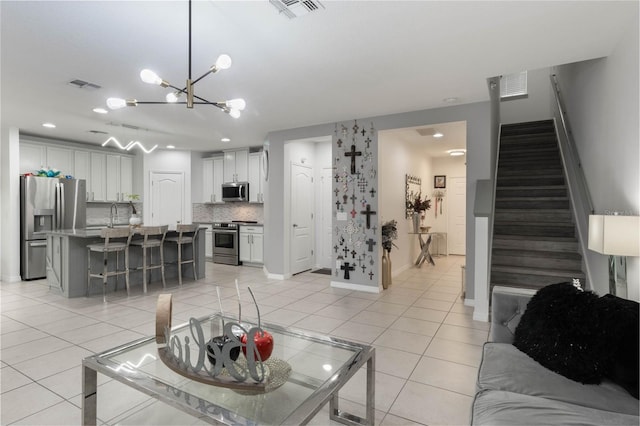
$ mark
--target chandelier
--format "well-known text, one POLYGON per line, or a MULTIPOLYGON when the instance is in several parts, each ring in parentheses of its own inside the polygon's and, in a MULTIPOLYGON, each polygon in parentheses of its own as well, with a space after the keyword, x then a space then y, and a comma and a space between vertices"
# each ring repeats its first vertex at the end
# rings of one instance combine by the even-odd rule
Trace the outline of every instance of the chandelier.
POLYGON ((164 80, 151 70, 145 69, 140 72, 140 76, 143 82, 158 85, 165 88, 170 88, 173 90, 166 95, 166 101, 139 101, 135 99, 107 98, 107 106, 111 109, 118 109, 129 106, 136 106, 140 104, 184 104, 189 108, 193 108, 194 104, 203 104, 215 106, 234 118, 240 118, 240 113, 246 106, 244 99, 235 99, 218 102, 212 102, 205 99, 194 94, 194 85, 209 74, 214 74, 220 70, 228 69, 232 63, 231 58, 225 54, 220 55, 214 64, 202 75, 194 80, 192 79, 191 64, 191 29, 192 15, 191 0, 188 1, 188 15, 189 19, 188 32, 188 76, 185 87, 181 88, 175 86, 164 80), (183 95, 187 95, 185 101, 180 101, 183 95))

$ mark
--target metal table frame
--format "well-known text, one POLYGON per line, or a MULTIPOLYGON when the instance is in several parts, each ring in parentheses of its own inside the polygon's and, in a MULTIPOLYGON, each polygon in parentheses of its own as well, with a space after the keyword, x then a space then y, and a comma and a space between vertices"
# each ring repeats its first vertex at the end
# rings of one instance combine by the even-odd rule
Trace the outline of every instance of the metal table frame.
MULTIPOLYGON (((334 376, 324 382, 292 371, 289 381, 311 388, 318 388, 282 422, 284 424, 307 424, 329 401, 330 419, 346 425, 374 425, 375 407, 375 348, 365 345, 327 336, 294 330, 275 325, 263 323, 265 329, 319 343, 351 349, 358 348, 354 355, 339 368, 334 376), (366 362, 366 417, 364 418, 339 410, 339 391, 366 362)), ((147 337, 83 359, 82 366, 82 415, 83 425, 97 425, 97 372, 101 373, 154 398, 211 424, 256 424, 255 420, 245 418, 226 408, 222 407, 186 392, 134 368, 120 369, 118 364, 108 358, 156 341, 155 337, 147 337)), ((200 318, 199 321, 212 320, 220 315, 200 318)), ((189 325, 186 323, 173 328, 178 330, 189 325)))

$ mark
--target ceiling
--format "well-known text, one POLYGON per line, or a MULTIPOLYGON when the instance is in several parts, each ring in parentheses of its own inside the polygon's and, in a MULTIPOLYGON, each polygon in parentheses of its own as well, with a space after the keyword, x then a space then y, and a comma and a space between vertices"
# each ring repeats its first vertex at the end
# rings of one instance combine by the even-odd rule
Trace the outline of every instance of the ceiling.
POLYGON ((244 97, 248 107, 237 120, 208 105, 197 105, 190 111, 183 105, 144 105, 112 111, 105 115, 92 112, 93 107, 104 106, 108 97, 136 98, 141 101, 163 101, 167 90, 141 82, 139 70, 150 67, 166 80, 182 88, 187 77, 187 1, 5 1, 0 2, 1 32, 1 116, 3 126, 14 126, 29 134, 100 145, 108 136, 89 132, 102 131, 126 143, 134 138, 149 146, 174 144, 177 148, 205 151, 260 145, 270 131, 446 106, 444 98, 458 98, 453 104, 488 100, 486 77, 608 56, 638 9, 638 2, 590 1, 489 2, 479 1, 324 1, 324 9, 291 20, 282 15, 267 1, 193 1, 193 78, 203 74, 223 52, 233 57, 233 67, 202 79, 195 87, 196 95, 215 101, 244 97), (77 78, 97 85, 100 89, 79 89, 67 83, 77 78), (41 127, 44 122, 56 123, 55 130, 41 127), (219 142, 224 136, 231 139, 230 143, 219 142))

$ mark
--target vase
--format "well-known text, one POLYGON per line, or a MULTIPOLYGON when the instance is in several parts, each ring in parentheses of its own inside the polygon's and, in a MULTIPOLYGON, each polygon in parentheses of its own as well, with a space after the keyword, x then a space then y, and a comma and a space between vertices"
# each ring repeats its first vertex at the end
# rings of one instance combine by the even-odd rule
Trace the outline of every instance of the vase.
POLYGON ((129 224, 133 226, 135 226, 140 225, 142 221, 140 217, 136 214, 132 214, 129 220, 129 224))
POLYGON ((413 219, 413 232, 415 233, 419 233, 420 231, 420 219, 421 221, 420 213, 418 212, 413 212, 412 221, 413 219))
POLYGON ((391 261, 388 250, 383 250, 382 263, 382 284, 384 289, 386 289, 392 284, 391 273, 391 261))

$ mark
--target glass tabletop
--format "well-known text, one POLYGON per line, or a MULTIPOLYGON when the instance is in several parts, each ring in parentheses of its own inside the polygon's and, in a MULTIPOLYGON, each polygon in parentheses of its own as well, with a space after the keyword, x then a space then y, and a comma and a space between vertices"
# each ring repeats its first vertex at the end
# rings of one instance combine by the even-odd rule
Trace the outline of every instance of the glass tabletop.
MULTIPOLYGON (((292 368, 289 377, 282 386, 258 393, 232 389, 198 382, 176 373, 162 362, 159 356, 155 337, 145 338, 84 359, 84 365, 198 417, 215 422, 239 424, 297 424, 307 422, 330 398, 341 387, 374 355, 374 349, 369 346, 321 335, 288 329, 280 326, 262 323, 262 329, 272 334, 274 341, 273 351, 270 360, 282 360, 292 368)), ((222 322, 219 314, 198 319, 207 341, 212 337, 222 335, 222 322)), ((182 342, 191 335, 189 323, 172 328, 171 335, 179 336, 182 342)), ((190 356, 192 365, 196 364, 199 351, 191 339, 190 356)))

